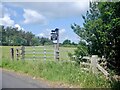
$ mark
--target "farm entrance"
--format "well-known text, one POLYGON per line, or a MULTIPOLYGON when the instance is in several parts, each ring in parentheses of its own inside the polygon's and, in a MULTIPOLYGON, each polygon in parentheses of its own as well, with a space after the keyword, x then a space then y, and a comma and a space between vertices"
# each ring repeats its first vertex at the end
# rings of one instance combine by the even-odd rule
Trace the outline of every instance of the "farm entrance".
MULTIPOLYGON (((21 58, 25 60, 56 60, 56 58, 55 54, 56 56, 55 51, 56 53, 54 46, 52 45, 48 45, 50 46, 22 46, 24 47, 23 51, 21 47, 21 49, 22 53, 21 51, 21 58)), ((69 53, 73 54, 75 49, 75 48, 61 47, 59 49, 59 61, 69 61, 70 59, 69 54, 68 56, 69 53)))
MULTIPOLYGON (((56 61, 55 56, 56 55, 55 52, 55 47, 53 45, 49 45, 47 46, 29 46, 15 47, 13 48, 12 46, 10 49, 10 57, 13 61, 14 59, 17 60, 52 60, 56 61)), ((64 61, 62 62, 66 61, 70 61, 69 53, 73 54, 75 49, 77 48, 63 47, 59 47, 59 61, 64 61)))

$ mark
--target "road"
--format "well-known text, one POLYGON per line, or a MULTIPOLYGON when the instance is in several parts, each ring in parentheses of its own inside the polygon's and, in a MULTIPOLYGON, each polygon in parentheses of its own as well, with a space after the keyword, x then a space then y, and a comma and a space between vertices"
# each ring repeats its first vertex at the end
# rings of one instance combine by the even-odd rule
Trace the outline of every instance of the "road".
POLYGON ((24 75, 9 71, 3 70, 2 71, 2 88, 49 88, 50 86, 44 82, 43 84, 43 81, 38 80, 34 79, 31 77, 27 75, 24 75))

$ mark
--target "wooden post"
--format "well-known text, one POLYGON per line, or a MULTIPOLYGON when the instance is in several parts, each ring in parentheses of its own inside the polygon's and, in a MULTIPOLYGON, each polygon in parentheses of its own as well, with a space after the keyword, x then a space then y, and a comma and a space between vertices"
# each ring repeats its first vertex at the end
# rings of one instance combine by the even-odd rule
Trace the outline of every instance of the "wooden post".
POLYGON ((59 60, 59 30, 57 30, 57 35, 58 33, 57 38, 57 47, 56 52, 57 56, 56 59, 59 60))
POLYGON ((58 41, 54 43, 54 58, 55 60, 59 60, 59 29, 57 27, 56 29, 51 31, 51 36, 52 34, 51 39, 53 42, 56 41, 58 41))
POLYGON ((104 64, 103 65, 104 69, 107 69, 107 61, 104 57, 103 55, 102 57, 102 61, 104 64))
POLYGON ((44 47, 44 61, 46 61, 46 49, 44 47))
POLYGON ((16 52, 16 57, 18 61, 19 59, 19 53, 20 55, 19 50, 17 47, 16 52))
POLYGON ((12 61, 13 59, 14 61, 14 48, 11 48, 10 51, 12 61))
POLYGON ((58 44, 54 43, 54 58, 56 61, 56 49, 57 45, 58 44))
POLYGON ((55 29, 57 36, 57 43, 55 45, 55 59, 59 61, 59 29, 57 28, 55 29))
POLYGON ((57 50, 56 53, 56 59, 59 60, 59 50, 57 50))
POLYGON ((33 61, 35 61, 35 46, 33 46, 33 61))
POLYGON ((94 74, 97 74, 97 62, 98 56, 96 55, 92 55, 91 60, 91 69, 94 74))
POLYGON ((54 51, 54 58, 55 60, 59 60, 59 49, 56 43, 53 45, 55 45, 54 48, 55 46, 54 51))
POLYGON ((22 58, 20 59, 24 60, 25 56, 25 47, 23 45, 21 48, 21 52, 22 58))

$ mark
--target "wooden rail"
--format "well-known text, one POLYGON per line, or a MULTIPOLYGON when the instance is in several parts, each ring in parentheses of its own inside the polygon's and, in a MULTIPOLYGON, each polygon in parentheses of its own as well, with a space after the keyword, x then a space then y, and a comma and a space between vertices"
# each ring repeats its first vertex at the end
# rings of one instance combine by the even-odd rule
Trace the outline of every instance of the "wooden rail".
POLYGON ((106 65, 107 63, 105 59, 105 58, 102 57, 102 58, 99 58, 97 55, 93 55, 90 57, 89 56, 84 56, 83 59, 87 59, 87 62, 82 62, 80 63, 81 64, 81 66, 84 66, 84 67, 81 67, 81 69, 86 71, 91 71, 96 74, 98 72, 98 70, 101 71, 106 77, 109 77, 109 73, 103 68, 103 65, 106 65), (100 61, 100 60, 104 62, 101 62, 101 64, 98 63, 98 61, 100 61), (85 66, 90 66, 90 68, 85 68, 85 66), (99 69, 97 70, 97 69, 99 69))
POLYGON ((97 67, 107 78, 109 75, 109 73, 102 67, 98 64, 97 63, 97 67))

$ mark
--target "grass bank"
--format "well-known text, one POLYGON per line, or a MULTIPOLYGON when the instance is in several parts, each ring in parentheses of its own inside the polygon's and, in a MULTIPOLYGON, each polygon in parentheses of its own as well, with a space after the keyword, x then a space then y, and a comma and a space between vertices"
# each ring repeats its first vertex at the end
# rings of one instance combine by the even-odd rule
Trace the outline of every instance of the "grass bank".
MULTIPOLYGON (((2 59, 2 66, 0 63, 0 67, 7 68, 5 69, 10 69, 15 71, 19 71, 25 73, 27 73, 31 75, 36 77, 40 77, 50 81, 57 82, 61 82, 67 84, 78 86, 86 88, 108 88, 112 86, 110 85, 109 81, 107 81, 103 75, 98 75, 96 76, 91 73, 86 72, 82 72, 82 71, 78 65, 77 64, 73 64, 72 62, 72 64, 67 62, 67 63, 65 62, 63 63, 50 61, 43 62, 45 61, 24 61, 24 64, 22 60, 17 61, 17 60, 12 61, 11 59, 10 61, 10 57, 9 53, 10 47, 8 46, 4 47, 2 47, 2 56, 1 61, 2 59)), ((64 47, 60 49, 63 50, 68 50, 73 51, 73 49, 65 47, 64 47)), ((18 48, 16 45, 14 48, 18 48)), ((65 57, 61 55, 63 58, 65 57)))
POLYGON ((49 62, 51 61, 47 62, 49 61, 44 62, 40 61, 33 61, 35 62, 29 61, 31 62, 25 61, 24 63, 21 61, 12 61, 5 59, 2 62, 2 67, 4 68, 11 69, 16 71, 20 71, 24 73, 27 73, 33 76, 38 77, 44 78, 44 79, 56 82, 61 82, 69 84, 76 85, 81 87, 90 88, 94 88, 98 87, 101 88, 101 87, 103 88, 110 87, 110 85, 108 81, 102 76, 96 76, 91 73, 83 72, 82 73, 80 69, 77 65, 76 67, 75 64, 65 63, 49 62))

